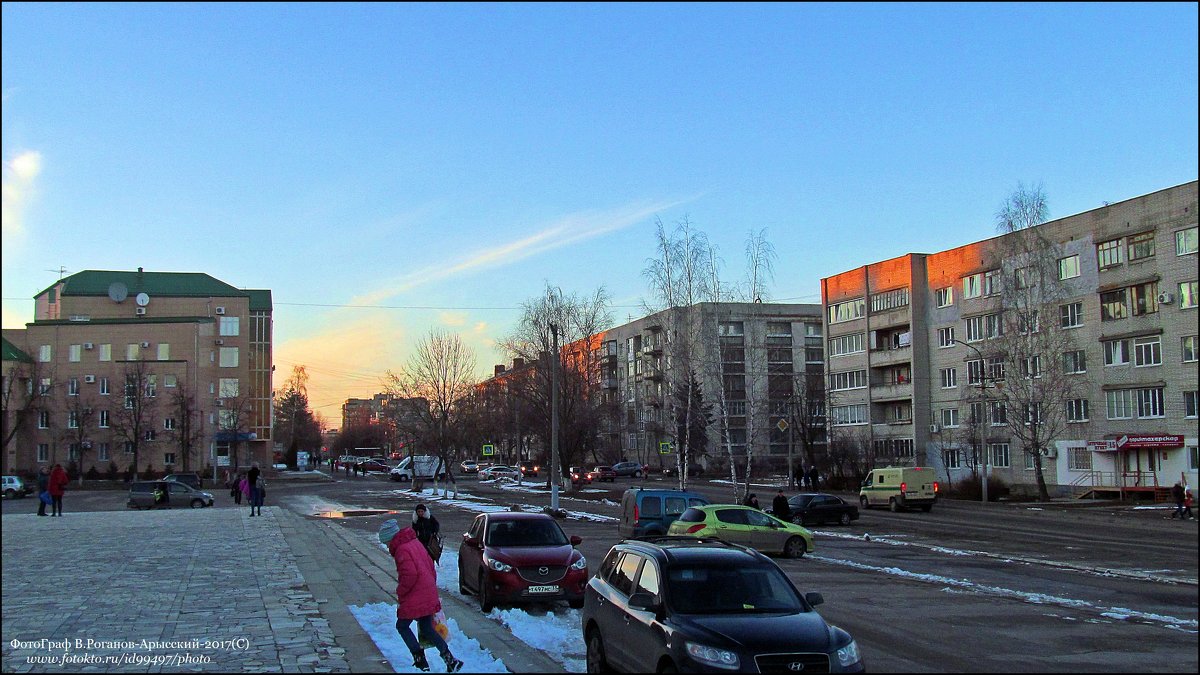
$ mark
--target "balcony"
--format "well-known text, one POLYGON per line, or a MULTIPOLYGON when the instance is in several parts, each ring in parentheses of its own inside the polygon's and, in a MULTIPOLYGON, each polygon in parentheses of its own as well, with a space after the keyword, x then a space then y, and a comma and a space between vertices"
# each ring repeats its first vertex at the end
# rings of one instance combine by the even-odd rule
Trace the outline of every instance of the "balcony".
POLYGON ((891 401, 908 400, 912 398, 913 394, 912 382, 904 382, 902 383, 884 383, 872 385, 871 390, 871 397, 872 401, 881 403, 891 401))
POLYGON ((889 349, 872 349, 869 354, 871 367, 883 367, 911 362, 912 356, 912 350, 910 346, 905 346, 889 349))
POLYGON ((662 370, 656 368, 648 371, 645 375, 645 379, 653 381, 661 382, 664 378, 662 370))
POLYGON ((601 386, 606 389, 616 389, 618 385, 617 378, 603 378, 601 381, 601 386))
POLYGON ((651 343, 643 346, 642 353, 644 357, 656 357, 662 355, 662 349, 660 345, 656 343, 651 343))

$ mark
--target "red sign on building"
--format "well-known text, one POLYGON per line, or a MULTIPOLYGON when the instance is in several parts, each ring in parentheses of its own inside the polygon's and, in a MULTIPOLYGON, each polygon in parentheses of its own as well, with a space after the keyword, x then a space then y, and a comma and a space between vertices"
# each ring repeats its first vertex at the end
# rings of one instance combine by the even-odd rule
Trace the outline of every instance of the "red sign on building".
POLYGON ((1117 447, 1121 449, 1175 448, 1176 447, 1183 447, 1184 439, 1183 435, 1126 435, 1119 438, 1116 443, 1117 447))

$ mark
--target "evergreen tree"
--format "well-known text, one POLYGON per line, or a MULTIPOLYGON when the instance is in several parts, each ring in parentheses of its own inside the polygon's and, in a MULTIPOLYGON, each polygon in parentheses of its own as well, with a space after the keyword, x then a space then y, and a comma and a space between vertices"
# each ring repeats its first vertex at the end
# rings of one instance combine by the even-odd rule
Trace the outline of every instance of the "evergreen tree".
POLYGON ((698 458, 707 454, 708 436, 707 429, 714 419, 712 413, 712 404, 705 402, 701 386, 694 371, 689 370, 687 381, 676 389, 674 396, 674 404, 675 436, 681 464, 684 468, 690 463, 695 463, 698 458))

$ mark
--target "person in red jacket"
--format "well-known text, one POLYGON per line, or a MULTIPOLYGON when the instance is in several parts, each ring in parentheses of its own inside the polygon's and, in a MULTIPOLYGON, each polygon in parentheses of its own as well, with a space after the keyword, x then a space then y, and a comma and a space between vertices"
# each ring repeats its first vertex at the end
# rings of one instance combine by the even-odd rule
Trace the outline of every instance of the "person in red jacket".
POLYGON ((401 529, 396 519, 389 519, 382 524, 378 534, 380 542, 386 545, 396 564, 398 583, 396 591, 398 603, 396 629, 412 654, 415 667, 422 671, 429 671, 430 667, 418 640, 410 628, 411 621, 417 621, 420 636, 437 648, 450 673, 457 672, 463 665, 462 661, 454 657, 442 637, 434 630, 433 619, 435 614, 441 610, 433 561, 411 526, 401 529))
POLYGON ((67 473, 61 464, 55 464, 51 471, 48 484, 48 491, 52 499, 52 511, 51 516, 62 516, 62 501, 66 486, 69 482, 69 478, 67 473))

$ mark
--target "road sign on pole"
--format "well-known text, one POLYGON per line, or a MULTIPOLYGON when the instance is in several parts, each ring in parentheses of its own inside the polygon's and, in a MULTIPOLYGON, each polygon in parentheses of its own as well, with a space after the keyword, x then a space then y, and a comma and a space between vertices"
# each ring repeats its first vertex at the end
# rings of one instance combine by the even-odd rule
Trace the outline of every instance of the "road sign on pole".
POLYGON ((482 447, 482 456, 489 457, 494 455, 494 444, 484 444, 482 447))
POLYGON ((660 454, 671 454, 671 442, 659 442, 659 450, 660 454))

